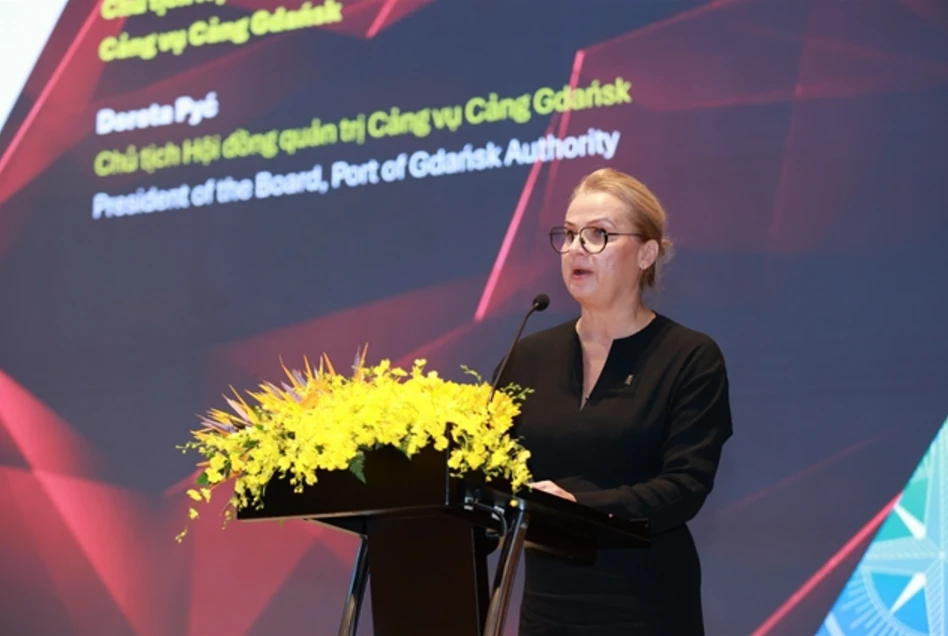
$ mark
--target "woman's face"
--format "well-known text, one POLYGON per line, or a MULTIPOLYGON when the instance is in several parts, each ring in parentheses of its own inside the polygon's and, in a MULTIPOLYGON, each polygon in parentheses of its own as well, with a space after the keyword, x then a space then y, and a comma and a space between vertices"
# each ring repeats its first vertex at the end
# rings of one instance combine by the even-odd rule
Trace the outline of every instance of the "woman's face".
MULTIPOLYGON (((599 192, 591 192, 578 195, 569 206, 564 222, 566 229, 573 234, 573 240, 561 257, 562 276, 569 292, 581 306, 605 310, 624 297, 637 293, 643 271, 652 264, 638 234, 631 214, 619 200, 610 194, 599 192), (580 231, 590 227, 610 234, 606 239, 606 246, 600 253, 590 253, 582 246, 579 236, 580 231)), ((597 248, 593 244, 586 244, 594 252, 597 248)))

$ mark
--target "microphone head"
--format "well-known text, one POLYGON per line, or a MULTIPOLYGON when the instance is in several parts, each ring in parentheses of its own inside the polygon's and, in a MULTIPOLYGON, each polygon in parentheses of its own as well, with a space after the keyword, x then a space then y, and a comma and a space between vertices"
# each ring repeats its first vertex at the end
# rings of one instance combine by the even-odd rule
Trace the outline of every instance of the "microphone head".
POLYGON ((549 306, 550 302, 548 295, 544 294, 538 294, 533 300, 533 307, 536 311, 541 312, 545 310, 549 306))

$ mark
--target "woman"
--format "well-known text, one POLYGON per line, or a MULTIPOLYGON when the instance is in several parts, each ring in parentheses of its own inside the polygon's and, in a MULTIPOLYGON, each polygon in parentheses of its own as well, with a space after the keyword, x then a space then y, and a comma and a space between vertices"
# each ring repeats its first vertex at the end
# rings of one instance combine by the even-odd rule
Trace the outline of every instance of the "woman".
POLYGON ((571 563, 528 549, 524 557, 525 581, 519 636, 585 636, 640 635, 699 636, 703 633, 699 560, 687 523, 698 512, 712 488, 723 444, 732 434, 727 377, 722 353, 712 338, 674 322, 643 304, 642 291, 654 285, 658 266, 667 249, 664 210, 653 194, 636 178, 604 168, 585 177, 572 195, 563 226, 551 230, 551 244, 561 255, 562 276, 568 290, 581 309, 579 318, 522 339, 510 357, 501 385, 511 382, 533 389, 515 426, 531 454, 534 488, 616 515, 650 519, 653 535, 651 548, 601 551, 594 565, 571 563))

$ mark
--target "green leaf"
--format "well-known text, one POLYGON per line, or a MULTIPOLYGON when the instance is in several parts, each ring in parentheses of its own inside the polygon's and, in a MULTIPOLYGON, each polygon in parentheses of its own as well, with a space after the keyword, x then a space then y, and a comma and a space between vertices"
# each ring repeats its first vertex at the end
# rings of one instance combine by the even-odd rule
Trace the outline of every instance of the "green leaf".
POLYGON ((364 454, 360 453, 349 463, 349 469, 358 479, 366 484, 366 480, 364 472, 364 467, 365 459, 364 454))
POLYGON ((196 480, 196 484, 200 486, 209 486, 209 480, 206 471, 202 471, 202 473, 198 476, 196 480))

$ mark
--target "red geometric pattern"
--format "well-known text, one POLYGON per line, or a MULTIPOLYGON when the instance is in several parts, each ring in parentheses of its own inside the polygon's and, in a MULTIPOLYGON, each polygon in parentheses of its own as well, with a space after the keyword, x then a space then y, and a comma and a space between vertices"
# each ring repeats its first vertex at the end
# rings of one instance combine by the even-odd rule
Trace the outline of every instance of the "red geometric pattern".
MULTIPOLYGON (((68 616, 72 634, 102 634, 102 626, 119 621, 141 635, 247 633, 303 556, 318 543, 339 561, 325 563, 326 571, 343 578, 356 546, 352 538, 311 525, 231 523, 224 532, 211 516, 192 526, 184 544, 174 544, 173 537, 184 526, 188 506, 182 491, 175 488, 158 501, 95 479, 94 453, 76 432, 7 375, 0 373, 0 425, 27 467, 0 467, 0 502, 5 512, 3 535, 6 556, 32 555, 28 567, 18 567, 17 586, 32 588, 34 598, 59 598, 68 616), (186 614, 166 611, 180 602, 181 591, 187 589, 186 614), (230 583, 252 575, 253 585, 237 586, 230 583), (176 624, 185 615, 189 624, 176 624), (37 569, 34 559, 39 557, 42 567, 37 569)), ((223 505, 229 493, 223 490, 214 494, 223 505)))

